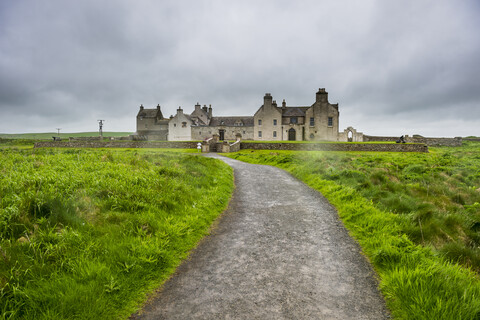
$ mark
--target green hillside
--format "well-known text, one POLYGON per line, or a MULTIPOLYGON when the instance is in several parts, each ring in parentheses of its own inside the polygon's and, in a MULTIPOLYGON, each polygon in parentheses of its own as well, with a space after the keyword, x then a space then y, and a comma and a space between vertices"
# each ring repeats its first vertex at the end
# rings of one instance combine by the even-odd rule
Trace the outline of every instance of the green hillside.
MULTIPOLYGON (((52 139, 52 136, 58 136, 58 133, 54 132, 49 132, 45 133, 32 133, 12 134, 8 134, 0 133, 0 139, 32 139, 39 140, 48 139, 52 139)), ((76 133, 60 133, 60 138, 77 137, 82 137, 97 136, 100 134, 97 132, 80 132, 76 133)), ((103 132, 103 137, 116 137, 127 136, 133 133, 131 132, 103 132)))

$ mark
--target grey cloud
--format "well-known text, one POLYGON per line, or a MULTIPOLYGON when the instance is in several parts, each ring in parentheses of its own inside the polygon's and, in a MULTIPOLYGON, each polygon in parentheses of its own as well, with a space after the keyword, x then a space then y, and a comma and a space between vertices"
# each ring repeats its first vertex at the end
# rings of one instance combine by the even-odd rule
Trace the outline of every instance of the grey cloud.
POLYGON ((193 108, 194 103, 211 104, 218 115, 252 115, 262 103, 263 93, 270 92, 279 103, 284 98, 292 105, 312 104, 317 87, 326 87, 331 101, 340 103, 341 125, 353 125, 367 133, 383 130, 394 133, 417 129, 438 135, 454 135, 462 129, 478 135, 480 88, 480 41, 475 31, 480 29, 479 6, 476 2, 418 1, 387 2, 375 0, 365 1, 248 1, 236 2, 214 1, 118 1, 44 2, 7 0, 0 5, 0 131, 18 131, 8 120, 14 108, 16 115, 28 115, 29 126, 40 131, 65 123, 80 130, 90 130, 97 116, 108 117, 107 128, 120 131, 135 131, 134 118, 140 104, 151 107, 161 104, 165 114, 173 114, 178 106, 193 108))

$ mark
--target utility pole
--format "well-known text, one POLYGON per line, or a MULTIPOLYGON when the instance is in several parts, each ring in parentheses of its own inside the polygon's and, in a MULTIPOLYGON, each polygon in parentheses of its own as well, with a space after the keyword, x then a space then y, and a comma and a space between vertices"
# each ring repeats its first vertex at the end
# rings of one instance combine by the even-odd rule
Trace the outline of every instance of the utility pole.
POLYGON ((99 124, 99 131, 100 137, 103 137, 103 132, 102 127, 103 129, 103 124, 105 120, 97 120, 99 124))
POLYGON ((60 136, 60 130, 63 128, 56 128, 58 136, 60 136))

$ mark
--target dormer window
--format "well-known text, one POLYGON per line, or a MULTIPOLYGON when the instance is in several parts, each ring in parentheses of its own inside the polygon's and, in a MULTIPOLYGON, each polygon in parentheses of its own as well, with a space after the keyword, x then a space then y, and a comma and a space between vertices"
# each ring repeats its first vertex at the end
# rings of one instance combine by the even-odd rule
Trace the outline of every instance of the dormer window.
POLYGON ((182 126, 183 128, 187 127, 187 122, 182 122, 182 126))

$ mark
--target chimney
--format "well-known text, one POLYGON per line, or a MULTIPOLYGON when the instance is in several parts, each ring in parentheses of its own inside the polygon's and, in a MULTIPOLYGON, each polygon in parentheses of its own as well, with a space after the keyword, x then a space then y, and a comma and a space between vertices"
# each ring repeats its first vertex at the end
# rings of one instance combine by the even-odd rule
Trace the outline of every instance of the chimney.
POLYGON ((196 112, 200 111, 201 106, 197 101, 197 104, 195 106, 195 110, 196 112))
POLYGON ((208 118, 212 118, 212 108, 210 103, 208 110, 208 118))
POLYGON ((160 105, 158 103, 157 108, 158 112, 160 109, 160 105))
POLYGON ((316 102, 328 102, 328 92, 325 91, 325 88, 319 88, 319 90, 316 94, 316 102))
POLYGON ((273 100, 272 104, 274 107, 278 107, 277 106, 276 100, 273 100))
POLYGON ((286 103, 285 99, 283 99, 282 104, 282 108, 286 108, 286 103))
POLYGON ((177 114, 183 114, 183 110, 179 105, 179 108, 177 110, 177 114))
POLYGON ((202 109, 204 110, 202 111, 208 112, 207 106, 205 104, 202 109))
POLYGON ((264 100, 264 106, 266 107, 268 106, 269 108, 272 104, 272 97, 270 93, 265 93, 264 100))
POLYGON ((142 105, 141 103, 140 110, 141 111, 145 110, 144 109, 143 103, 142 105))

